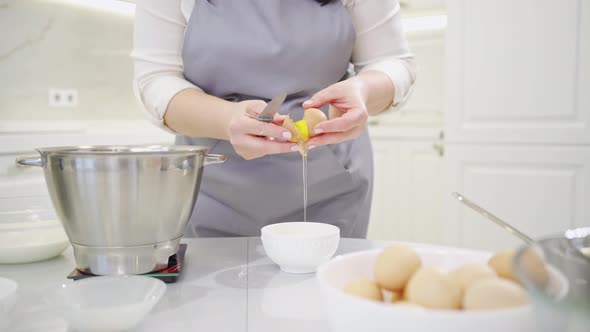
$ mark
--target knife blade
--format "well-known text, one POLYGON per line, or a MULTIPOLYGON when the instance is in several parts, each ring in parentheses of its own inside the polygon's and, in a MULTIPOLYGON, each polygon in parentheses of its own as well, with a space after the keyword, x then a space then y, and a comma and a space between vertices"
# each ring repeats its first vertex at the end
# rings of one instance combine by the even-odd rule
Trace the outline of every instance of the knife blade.
POLYGON ((285 100, 286 98, 286 94, 284 93, 274 97, 267 105, 261 113, 256 118, 257 120, 267 122, 272 122, 276 113, 285 100))

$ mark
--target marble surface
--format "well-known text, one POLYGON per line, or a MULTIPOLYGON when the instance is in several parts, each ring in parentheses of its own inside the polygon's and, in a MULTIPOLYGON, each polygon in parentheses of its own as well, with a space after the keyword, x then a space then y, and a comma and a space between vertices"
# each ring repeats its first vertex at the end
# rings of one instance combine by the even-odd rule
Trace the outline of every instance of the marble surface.
MULTIPOLYGON (((186 264, 178 283, 168 285, 167 293, 149 316, 134 332, 179 331, 228 331, 264 332, 268 331, 299 332, 329 331, 329 326, 325 316, 314 274, 295 275, 282 272, 266 257, 259 238, 224 238, 220 239, 183 239, 188 246, 185 258, 186 264)), ((15 332, 67 332, 67 325, 51 308, 51 299, 46 297, 50 291, 64 283, 70 283, 66 276, 74 266, 74 259, 70 248, 63 255, 49 261, 22 265, 0 265, 0 276, 16 280, 19 284, 19 299, 14 310, 9 330, 15 332)), ((387 243, 356 239, 342 239, 337 254, 382 247, 387 243)))
POLYGON ((0 86, 0 117, 2 121, 15 120, 90 120, 110 118, 115 119, 143 119, 142 115, 135 102, 131 87, 133 67, 130 56, 133 32, 133 17, 84 6, 75 1, 55 0, 0 0, 0 86), (52 108, 48 106, 48 94, 50 88, 78 90, 78 106, 70 108, 52 108))

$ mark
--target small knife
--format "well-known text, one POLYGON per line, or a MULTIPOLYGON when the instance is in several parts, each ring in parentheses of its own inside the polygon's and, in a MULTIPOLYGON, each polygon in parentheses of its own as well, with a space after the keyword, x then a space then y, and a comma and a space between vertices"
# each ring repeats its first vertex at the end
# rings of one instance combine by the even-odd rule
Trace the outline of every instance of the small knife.
POLYGON ((276 113, 285 100, 286 98, 286 94, 284 93, 274 97, 268 104, 262 112, 261 114, 256 117, 257 120, 267 122, 272 122, 276 113))

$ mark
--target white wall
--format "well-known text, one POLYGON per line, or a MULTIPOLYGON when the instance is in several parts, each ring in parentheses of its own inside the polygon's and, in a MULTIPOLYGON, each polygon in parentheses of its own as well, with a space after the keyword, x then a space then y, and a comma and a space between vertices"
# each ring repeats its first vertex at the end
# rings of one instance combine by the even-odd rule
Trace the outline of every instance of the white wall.
POLYGON ((72 1, 44 0, 0 0, 0 122, 33 118, 37 120, 93 120, 109 118, 129 120, 142 119, 143 116, 136 106, 131 89, 132 65, 129 55, 131 51, 133 26, 132 17, 76 5, 72 1), (79 91, 79 106, 74 108, 48 108, 48 88, 73 88, 79 91))

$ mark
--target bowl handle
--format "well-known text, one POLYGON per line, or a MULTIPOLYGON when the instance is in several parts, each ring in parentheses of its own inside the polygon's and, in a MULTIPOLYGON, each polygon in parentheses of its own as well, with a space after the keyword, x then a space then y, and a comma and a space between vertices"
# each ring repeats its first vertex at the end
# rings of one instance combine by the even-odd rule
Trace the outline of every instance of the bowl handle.
POLYGON ((206 165, 222 163, 226 161, 227 157, 225 155, 215 154, 207 154, 205 157, 204 163, 205 167, 206 165))
POLYGON ((33 166, 39 167, 43 167, 43 160, 41 157, 35 156, 37 157, 21 157, 16 159, 16 164, 20 166, 28 167, 33 166))

